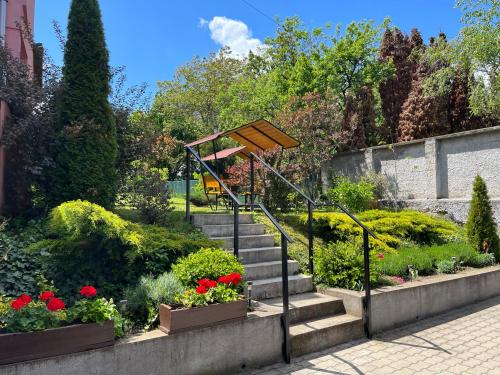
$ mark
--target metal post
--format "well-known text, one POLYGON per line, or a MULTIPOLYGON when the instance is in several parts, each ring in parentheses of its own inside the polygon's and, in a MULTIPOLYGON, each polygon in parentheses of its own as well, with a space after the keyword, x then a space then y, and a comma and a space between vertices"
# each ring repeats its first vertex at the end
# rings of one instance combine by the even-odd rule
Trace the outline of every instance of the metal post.
POLYGON ((282 283, 283 305, 282 321, 284 332, 284 340, 283 353, 284 359, 286 363, 290 363, 290 349, 289 316, 289 303, 288 280, 288 263, 287 244, 287 240, 284 234, 281 235, 282 261, 282 283))
POLYGON ((190 153, 189 149, 186 149, 186 221, 190 222, 190 171, 190 153))
POLYGON ((314 264, 313 243, 313 208, 312 204, 309 200, 308 203, 308 236, 309 258, 309 270, 311 275, 314 275, 314 264))
POLYGON ((234 233, 233 237, 234 241, 233 246, 234 256, 238 258, 239 256, 239 203, 235 201, 233 202, 234 216, 234 233))
POLYGON ((371 339, 372 335, 371 330, 371 297, 370 274, 370 265, 369 244, 368 231, 363 227, 363 242, 364 264, 364 279, 365 297, 363 307, 364 328, 365 334, 367 338, 371 339))
POLYGON ((250 193, 251 211, 255 210, 254 209, 254 164, 254 158, 253 154, 250 154, 250 193))

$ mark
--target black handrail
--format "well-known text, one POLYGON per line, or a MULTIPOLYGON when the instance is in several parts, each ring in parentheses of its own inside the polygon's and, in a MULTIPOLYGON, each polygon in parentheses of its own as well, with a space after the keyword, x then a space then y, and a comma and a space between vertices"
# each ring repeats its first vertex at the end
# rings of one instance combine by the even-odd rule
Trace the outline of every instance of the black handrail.
MULTIPOLYGON (((282 287, 283 305, 282 322, 284 329, 284 342, 283 353, 286 363, 290 363, 290 342, 289 319, 289 302, 288 279, 288 242, 292 243, 294 241, 285 231, 270 212, 261 203, 255 204, 252 198, 251 207, 259 207, 281 234, 282 278, 282 287)), ((186 154, 186 220, 190 222, 190 167, 190 155, 193 155, 195 158, 219 184, 233 201, 234 213, 234 255, 238 258, 239 238, 239 220, 238 215, 241 204, 239 200, 230 190, 216 174, 191 147, 185 146, 187 151, 186 154)))
MULTIPOLYGON (((351 218, 357 224, 363 229, 363 243, 364 265, 364 281, 365 297, 363 305, 363 315, 365 335, 370 339, 372 335, 371 330, 371 291, 370 278, 369 235, 376 239, 376 235, 368 228, 355 216, 344 207, 337 202, 317 203, 304 193, 256 154, 251 151, 250 155, 252 163, 254 157, 306 200, 308 208, 308 233, 309 271, 314 278, 314 261, 313 238, 313 211, 314 207, 325 206, 334 206, 338 208, 351 218)), ((252 196, 251 199, 253 202, 253 189, 251 192, 252 196)), ((253 179, 253 175, 250 177, 253 179)))

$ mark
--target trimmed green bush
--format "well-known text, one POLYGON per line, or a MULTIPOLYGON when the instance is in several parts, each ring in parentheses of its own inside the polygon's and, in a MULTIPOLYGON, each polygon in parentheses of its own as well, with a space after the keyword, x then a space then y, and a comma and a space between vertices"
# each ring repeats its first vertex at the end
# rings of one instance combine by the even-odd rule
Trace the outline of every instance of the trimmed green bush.
POLYGON ((48 280, 53 280, 61 295, 69 303, 81 285, 93 285, 99 289, 103 296, 121 300, 125 287, 135 284, 141 275, 157 276, 169 270, 178 259, 206 246, 212 246, 216 244, 198 231, 187 233, 171 232, 166 228, 129 222, 95 204, 85 201, 74 201, 64 203, 52 210, 49 217, 48 228, 49 237, 31 246, 31 251, 39 255, 40 264, 45 266, 43 272, 48 280))
MULTIPOLYGON (((460 238, 460 231, 457 225, 448 220, 413 210, 392 211, 384 210, 367 210, 356 215, 367 227, 374 231, 379 239, 370 239, 371 245, 378 251, 385 251, 390 252, 408 242, 424 245, 441 244, 460 238)), ((359 241, 363 230, 349 217, 345 213, 331 212, 315 213, 313 219, 313 227, 314 233, 329 242, 347 241, 354 238, 359 241)), ((307 225, 307 215, 301 215, 300 219, 303 226, 307 225)))
POLYGON ((365 180, 358 182, 352 182, 348 177, 340 177, 335 182, 335 186, 327 191, 327 196, 329 200, 339 203, 344 206, 349 210, 355 212, 366 210, 370 207, 370 203, 374 200, 375 194, 374 196, 375 186, 371 183, 365 180))
MULTIPOLYGON (((314 262, 315 260, 315 282, 332 287, 346 288, 353 290, 361 290, 363 286, 364 276, 364 267, 363 256, 360 248, 346 242, 330 243, 329 244, 315 249, 314 262)), ((370 280, 373 285, 378 281, 378 270, 374 268, 370 274, 371 278, 370 280)))
POLYGON ((156 278, 149 276, 145 277, 141 277, 138 284, 132 287, 126 288, 125 297, 127 301, 126 308, 126 315, 132 320, 137 323, 144 325, 146 329, 156 325, 158 321, 159 304, 171 304, 175 303, 175 295, 184 293, 186 289, 178 279, 173 272, 163 273, 163 274, 156 278))
POLYGON ((182 284, 188 287, 196 287, 199 280, 203 278, 207 278, 212 280, 216 280, 221 276, 236 272, 244 275, 244 267, 233 254, 221 249, 209 248, 203 248, 197 252, 179 260, 172 268, 173 271, 182 284))
POLYGON ((53 150, 55 166, 50 175, 51 188, 48 192, 49 204, 53 207, 62 202, 74 199, 87 199, 108 208, 112 205, 117 188, 116 160, 117 156, 117 130, 108 98, 110 93, 110 79, 109 58, 98 0, 72 0, 68 21, 68 34, 64 52, 64 65, 62 71, 61 91, 58 96, 58 135, 53 150))
POLYGON ((495 254, 496 260, 500 262, 500 241, 496 229, 495 223, 486 185, 484 181, 480 176, 476 176, 473 186, 473 193, 468 218, 465 227, 466 235, 469 243, 478 250, 491 252, 495 254))

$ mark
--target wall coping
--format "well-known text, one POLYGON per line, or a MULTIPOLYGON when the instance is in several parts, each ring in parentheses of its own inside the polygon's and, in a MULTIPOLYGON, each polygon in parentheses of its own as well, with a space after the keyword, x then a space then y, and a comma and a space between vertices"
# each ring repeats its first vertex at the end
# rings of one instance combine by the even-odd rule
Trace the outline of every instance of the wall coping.
POLYGON ((367 152, 365 151, 370 150, 375 150, 384 149, 399 148, 410 145, 422 143, 433 140, 440 140, 445 139, 458 138, 467 136, 472 135, 483 134, 498 131, 500 131, 500 126, 494 126, 490 127, 459 132, 452 133, 448 134, 425 138, 415 140, 393 143, 386 144, 374 146, 353 150, 346 151, 337 153, 332 156, 332 159, 341 156, 345 156, 350 154, 367 152))

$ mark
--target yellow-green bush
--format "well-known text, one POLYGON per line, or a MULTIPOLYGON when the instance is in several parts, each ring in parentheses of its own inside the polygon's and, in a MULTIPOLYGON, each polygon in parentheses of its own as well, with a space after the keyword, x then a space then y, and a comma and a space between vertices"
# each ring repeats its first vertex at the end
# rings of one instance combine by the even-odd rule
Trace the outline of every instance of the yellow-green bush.
MULTIPOLYGON (((387 252, 391 252, 402 244, 410 242, 411 243, 427 245, 432 244, 441 244, 460 238, 460 230, 458 226, 450 221, 439 217, 412 210, 393 211, 379 210, 369 210, 356 215, 360 220, 377 235, 378 240, 370 239, 370 243, 373 247, 387 252)), ((314 234, 320 236, 326 241, 331 242, 344 241, 352 239, 361 242, 362 229, 349 217, 345 213, 331 212, 315 213, 313 217, 313 226, 314 234)), ((304 226, 307 222, 307 215, 303 214, 300 219, 304 226)))

